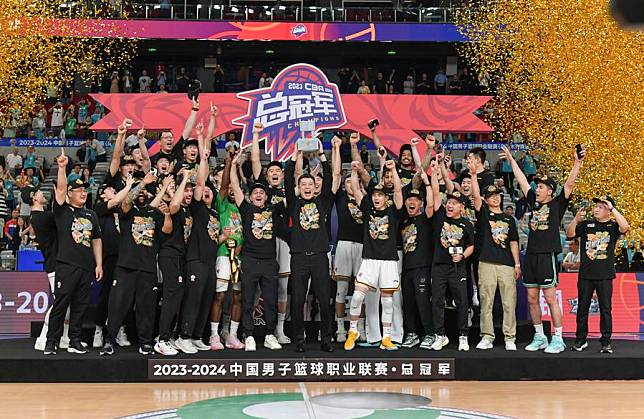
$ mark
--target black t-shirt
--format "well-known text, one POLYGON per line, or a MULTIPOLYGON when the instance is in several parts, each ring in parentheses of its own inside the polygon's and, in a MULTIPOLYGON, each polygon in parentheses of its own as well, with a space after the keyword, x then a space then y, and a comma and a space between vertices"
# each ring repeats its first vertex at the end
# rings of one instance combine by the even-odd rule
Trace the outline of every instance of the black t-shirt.
POLYGON ((101 232, 97 215, 92 211, 85 208, 75 208, 66 203, 62 205, 54 203, 53 208, 57 233, 58 252, 57 253, 57 261, 75 266, 87 271, 93 271, 95 268, 95 262, 92 245, 92 240, 101 238, 101 232))
POLYGON ((261 208, 244 200, 239 208, 242 219, 243 227, 244 245, 243 254, 257 259, 274 259, 276 256, 276 248, 274 226, 274 222, 285 209, 283 201, 275 205, 269 204, 261 208))
POLYGON ((287 204, 292 223, 290 250, 291 254, 310 252, 315 253, 325 253, 329 251, 329 237, 327 225, 328 217, 333 205, 333 197, 331 191, 332 176, 329 162, 323 162, 324 179, 321 194, 309 201, 295 196, 294 164, 291 160, 287 164, 285 176, 285 189, 287 196, 287 204))
POLYGON ((453 263, 452 258, 449 252, 450 247, 456 248, 460 247, 464 252, 468 246, 473 245, 474 233, 473 224, 464 218, 460 217, 456 219, 447 217, 445 209, 442 205, 439 210, 434 215, 433 222, 435 248, 433 264, 444 264, 453 263))
POLYGON ((105 185, 110 186, 114 188, 117 193, 126 187, 126 182, 122 177, 120 172, 117 172, 115 176, 111 176, 111 175, 108 169, 108 171, 104 182, 105 185))
POLYGON ((431 220, 427 218, 425 211, 423 209, 419 215, 412 217, 406 216, 401 225, 401 232, 403 248, 403 270, 431 266, 433 253, 432 226, 431 220))
POLYGON ((358 243, 362 243, 364 231, 364 219, 363 214, 354 198, 350 197, 344 189, 339 189, 335 197, 335 201, 338 218, 337 241, 345 241, 358 243))
POLYGON ((219 235, 221 230, 221 225, 218 213, 215 208, 208 208, 206 204, 201 200, 193 199, 189 207, 193 222, 192 229, 189 236, 186 248, 186 261, 199 261, 214 266, 216 262, 219 235))
POLYGON ((169 161, 170 165, 169 170, 170 173, 174 172, 174 169, 176 165, 176 162, 183 159, 183 145, 185 141, 184 137, 180 137, 179 141, 174 145, 170 153, 159 151, 158 153, 151 157, 152 166, 155 166, 161 156, 166 157, 169 161))
POLYGON ((576 226, 575 235, 580 238, 580 260, 579 279, 611 279, 615 278, 615 247, 618 240, 621 235, 617 222, 612 220, 605 222, 599 222, 593 219, 583 221, 576 226))
POLYGON ((43 254, 44 260, 43 270, 48 273, 55 272, 57 252, 57 234, 54 214, 50 211, 46 211, 32 210, 30 217, 30 223, 35 233, 39 251, 43 254))
POLYGON ((466 200, 464 206, 464 218, 465 218, 471 222, 471 223, 476 224, 476 211, 470 196, 465 196, 466 200))
POLYGON ((172 215, 173 229, 169 235, 166 235, 166 239, 161 246, 159 253, 162 256, 171 257, 184 256, 185 254, 186 245, 191 234, 193 223, 193 219, 189 209, 181 205, 179 210, 176 214, 172 215))
POLYGON ((364 215, 365 222, 363 228, 363 250, 362 255, 364 259, 385 260, 398 260, 397 243, 397 237, 399 234, 399 223, 402 216, 402 211, 397 209, 394 205, 389 205, 383 210, 375 210, 371 197, 367 195, 363 199, 360 206, 360 209, 364 215))
POLYGON ((569 198, 565 198, 563 189, 554 199, 549 202, 544 204, 540 204, 536 202, 536 193, 531 189, 528 193, 526 197, 527 204, 532 212, 529 224, 530 231, 529 233, 526 253, 560 253, 562 250, 560 236, 560 225, 569 202, 569 198))
POLYGON ((398 174, 401 181, 402 186, 404 187, 410 184, 416 172, 414 170, 402 168, 403 167, 398 167, 398 174))
POLYGON ((118 207, 110 209, 107 208, 107 203, 101 200, 96 203, 94 210, 99 218, 99 223, 102 233, 103 257, 118 255, 119 242, 120 232, 119 234, 120 224, 118 214, 118 207))
MULTIPOLYGON (((281 211, 274 214, 273 223, 273 229, 276 236, 287 243, 290 241, 288 223, 288 215, 285 211, 281 211)), ((254 179, 254 181, 266 185, 268 190, 268 202, 273 205, 277 205, 286 199, 286 196, 284 188, 277 188, 270 185, 265 176, 261 176, 260 179, 254 179)))
MULTIPOLYGON (((495 178, 494 174, 490 171, 485 169, 480 173, 477 174, 477 179, 479 186, 479 191, 483 191, 489 186, 495 184, 495 178)), ((463 179, 463 175, 468 174, 470 170, 466 170, 459 176, 459 183, 461 183, 463 179)))
POLYGON ((141 208, 137 206, 133 206, 127 214, 119 213, 119 219, 122 233, 119 242, 119 254, 117 262, 117 266, 128 269, 152 273, 156 273, 157 269, 156 261, 159 245, 161 232, 164 222, 164 215, 157 209, 148 206, 141 208))
POLYGON ((476 230, 479 248, 479 261, 510 266, 514 266, 514 260, 511 251, 510 242, 519 240, 515 221, 513 217, 503 213, 493 213, 484 203, 480 211, 476 213, 477 219, 476 230))

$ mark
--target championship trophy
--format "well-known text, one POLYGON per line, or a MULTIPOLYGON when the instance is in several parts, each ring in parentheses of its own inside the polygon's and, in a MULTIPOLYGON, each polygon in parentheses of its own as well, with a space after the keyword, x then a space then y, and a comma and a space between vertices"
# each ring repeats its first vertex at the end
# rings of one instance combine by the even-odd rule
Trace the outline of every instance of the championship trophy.
POLYGON ((301 134, 301 138, 297 142, 297 147, 299 151, 306 152, 312 152, 318 150, 318 141, 315 135, 315 131, 316 127, 314 118, 310 120, 300 120, 299 125, 301 134))

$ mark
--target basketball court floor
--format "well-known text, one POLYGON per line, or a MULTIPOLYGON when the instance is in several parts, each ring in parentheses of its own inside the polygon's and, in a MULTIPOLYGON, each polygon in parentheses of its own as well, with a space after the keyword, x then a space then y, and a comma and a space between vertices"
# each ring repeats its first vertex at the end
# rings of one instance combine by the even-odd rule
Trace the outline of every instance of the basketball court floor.
POLYGON ((644 381, 541 381, 497 382, 469 381, 465 382, 390 382, 384 383, 364 382, 342 383, 325 382, 289 383, 158 383, 136 384, 120 383, 112 384, 0 384, 1 403, 0 416, 4 418, 109 418, 126 417, 167 419, 176 418, 194 419, 201 418, 246 418, 295 419, 329 418, 336 419, 369 417, 394 419, 515 417, 525 418, 644 418, 644 381))

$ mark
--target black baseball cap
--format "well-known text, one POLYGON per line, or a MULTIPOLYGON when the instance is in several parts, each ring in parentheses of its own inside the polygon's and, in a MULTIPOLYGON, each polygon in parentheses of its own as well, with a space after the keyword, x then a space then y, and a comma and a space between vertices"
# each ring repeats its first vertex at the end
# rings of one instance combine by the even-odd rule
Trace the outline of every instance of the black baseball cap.
POLYGON ((407 195, 405 199, 409 198, 413 198, 413 197, 423 200, 423 198, 419 190, 417 189, 412 189, 407 195))
POLYGON ((197 139, 191 138, 184 142, 183 147, 184 149, 188 147, 189 146, 193 145, 197 147, 199 146, 197 139))
POLYGON ((267 170, 272 167, 274 166, 279 168, 282 169, 283 169, 282 164, 281 162, 274 160, 267 165, 267 170))
POLYGON ((381 184, 376 184, 372 189, 372 194, 379 193, 386 195, 387 195, 386 188, 381 184))
POLYGON ((551 177, 547 175, 541 175, 543 176, 539 176, 535 177, 535 182, 537 183, 541 183, 549 187, 553 192, 556 191, 557 187, 557 182, 551 177))
POLYGON ((256 182, 252 184, 249 191, 252 193, 255 189, 259 188, 263 190, 266 194, 268 194, 268 190, 265 184, 261 182, 256 182))
POLYGON ((486 187, 484 191, 484 198, 486 198, 486 199, 495 194, 501 194, 502 192, 499 188, 494 185, 490 185, 486 187))
POLYGON ((135 160, 134 159, 131 155, 125 155, 121 157, 119 166, 121 167, 128 164, 136 164, 135 160))
POLYGON ((224 170, 225 166, 225 164, 223 163, 218 163, 214 168, 214 174, 216 174, 221 171, 224 170))
POLYGON ((447 196, 447 199, 454 199, 463 204, 467 203, 466 202, 466 198, 461 192, 457 191, 453 191, 452 193, 449 193, 445 196, 447 196))
POLYGON ((21 192, 21 196, 22 202, 27 203, 25 204, 32 205, 33 203, 33 197, 38 190, 40 190, 40 185, 38 186, 34 186, 30 185, 20 190, 22 191, 21 192))
POLYGON ((607 195, 603 195, 603 196, 591 198, 594 203, 598 203, 600 202, 608 204, 609 202, 612 207, 615 207, 615 202, 613 198, 611 196, 607 195))
POLYGON ((79 178, 72 182, 68 183, 67 188, 68 191, 81 188, 86 188, 90 185, 88 183, 84 182, 79 178))

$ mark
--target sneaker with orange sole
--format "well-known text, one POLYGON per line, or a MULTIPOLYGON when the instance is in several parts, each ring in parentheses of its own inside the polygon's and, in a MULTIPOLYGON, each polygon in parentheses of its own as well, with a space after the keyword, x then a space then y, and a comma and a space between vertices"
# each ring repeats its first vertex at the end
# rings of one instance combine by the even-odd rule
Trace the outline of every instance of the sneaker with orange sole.
POLYGON ((396 351, 400 348, 392 342, 391 337, 387 336, 385 336, 382 340, 380 345, 380 349, 386 350, 389 351, 396 351))
POLYGON ((354 330, 350 330, 348 333, 346 341, 344 343, 344 349, 348 351, 352 350, 355 348, 355 344, 360 335, 358 331, 354 330))

